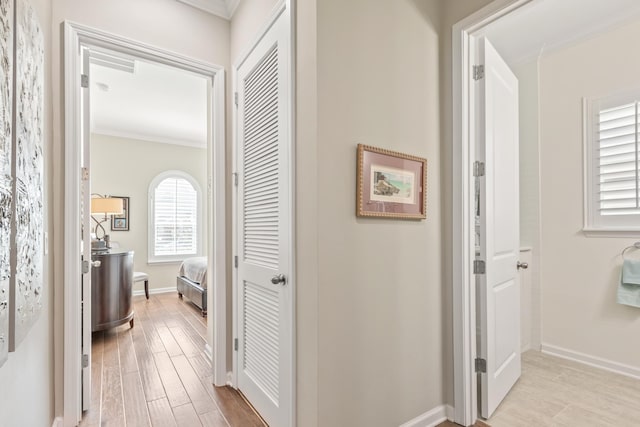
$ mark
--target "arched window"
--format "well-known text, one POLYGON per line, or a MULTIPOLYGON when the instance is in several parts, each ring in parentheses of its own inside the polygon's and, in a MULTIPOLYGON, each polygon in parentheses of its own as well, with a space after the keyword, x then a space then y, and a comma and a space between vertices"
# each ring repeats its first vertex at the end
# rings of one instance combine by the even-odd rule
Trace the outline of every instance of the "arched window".
POLYGON ((200 254, 200 241, 201 223, 200 206, 201 194, 200 189, 195 179, 186 173, 179 171, 167 171, 158 175, 151 183, 149 189, 149 262, 178 261, 191 256, 196 256, 200 254))

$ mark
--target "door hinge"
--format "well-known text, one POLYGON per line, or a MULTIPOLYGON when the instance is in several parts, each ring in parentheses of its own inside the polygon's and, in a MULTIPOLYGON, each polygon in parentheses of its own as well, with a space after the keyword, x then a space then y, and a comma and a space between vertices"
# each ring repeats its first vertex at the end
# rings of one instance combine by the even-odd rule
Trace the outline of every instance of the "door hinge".
POLYGON ((485 175, 485 162, 475 161, 473 167, 473 173, 474 177, 481 177, 485 175))
POLYGON ((238 340, 236 337, 234 340, 234 351, 238 351, 238 340))
POLYGON ((86 274, 89 273, 90 269, 90 262, 87 260, 82 260, 82 274, 86 274))
POLYGON ((89 358, 88 354, 83 354, 82 357, 82 368, 87 368, 89 365, 89 358))
POLYGON ((234 95, 234 102, 236 107, 238 106, 239 102, 239 97, 238 92, 235 92, 234 95))
POLYGON ((475 372, 480 373, 486 373, 487 371, 487 364, 486 359, 480 358, 476 358, 475 361, 475 372))
POLYGON ((484 78, 485 71, 484 69, 484 65, 474 65, 473 68, 473 79, 476 80, 476 81, 481 79, 484 78))
POLYGON ((81 177, 82 181, 88 181, 90 177, 89 169, 85 167, 82 167, 81 172, 81 177))
POLYGON ((234 267, 237 268, 238 268, 238 256, 236 256, 238 255, 234 256, 234 267))
POLYGON ((238 186, 238 174, 239 173, 235 172, 231 175, 233 175, 233 180, 234 186, 238 186))
POLYGON ((89 76, 85 74, 82 74, 81 77, 81 87, 84 88, 88 88, 89 86, 89 76))
POLYGON ((486 268, 485 261, 481 260, 474 260, 473 267, 473 273, 476 274, 485 274, 486 268))

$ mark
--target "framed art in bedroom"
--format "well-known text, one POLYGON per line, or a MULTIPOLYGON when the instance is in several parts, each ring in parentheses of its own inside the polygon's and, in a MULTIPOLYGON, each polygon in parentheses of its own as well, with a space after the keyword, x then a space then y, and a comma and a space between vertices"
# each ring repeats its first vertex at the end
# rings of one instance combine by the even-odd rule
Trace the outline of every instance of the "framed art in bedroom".
POLYGON ((117 196, 112 196, 110 197, 123 199, 123 213, 118 215, 111 216, 111 231, 129 231, 129 210, 130 204, 129 197, 117 196))
POLYGON ((426 207, 427 161, 423 158, 379 148, 358 144, 357 151, 357 174, 356 215, 360 217, 373 217, 407 219, 426 219, 426 207))

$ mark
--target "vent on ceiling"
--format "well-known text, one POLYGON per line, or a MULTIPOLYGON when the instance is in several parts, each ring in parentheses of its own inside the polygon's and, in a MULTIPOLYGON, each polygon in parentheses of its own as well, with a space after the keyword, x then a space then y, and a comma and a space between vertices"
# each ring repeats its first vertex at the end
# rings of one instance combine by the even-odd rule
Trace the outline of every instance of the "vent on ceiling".
POLYGON ((133 74, 135 71, 135 60, 102 51, 98 51, 92 50, 90 54, 90 60, 92 64, 109 68, 122 71, 133 74))

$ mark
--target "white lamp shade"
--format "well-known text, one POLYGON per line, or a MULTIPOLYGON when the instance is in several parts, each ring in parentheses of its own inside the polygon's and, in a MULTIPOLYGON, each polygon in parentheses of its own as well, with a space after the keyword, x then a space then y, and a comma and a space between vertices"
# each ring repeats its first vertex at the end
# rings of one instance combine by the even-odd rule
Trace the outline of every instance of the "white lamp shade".
POLYGON ((123 199, 117 198, 106 197, 104 198, 91 198, 91 214, 119 215, 123 213, 123 199))

